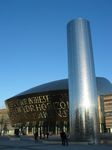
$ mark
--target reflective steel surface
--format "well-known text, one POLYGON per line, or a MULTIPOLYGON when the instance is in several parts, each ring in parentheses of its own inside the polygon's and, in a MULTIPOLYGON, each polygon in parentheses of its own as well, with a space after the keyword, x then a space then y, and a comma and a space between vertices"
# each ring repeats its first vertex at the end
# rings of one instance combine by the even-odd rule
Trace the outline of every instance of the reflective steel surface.
POLYGON ((97 142, 97 133, 98 128, 97 123, 98 125, 97 118, 97 96, 96 81, 95 74, 93 57, 92 46, 89 23, 86 19, 79 18, 68 23, 67 27, 67 31, 68 51, 68 66, 69 86, 69 105, 70 131, 70 135, 72 140, 81 141, 88 141, 97 142))

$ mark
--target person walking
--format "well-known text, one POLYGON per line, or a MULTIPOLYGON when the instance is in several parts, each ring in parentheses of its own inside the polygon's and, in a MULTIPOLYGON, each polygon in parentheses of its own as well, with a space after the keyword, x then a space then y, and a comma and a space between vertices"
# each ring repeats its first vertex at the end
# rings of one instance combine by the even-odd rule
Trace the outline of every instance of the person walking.
POLYGON ((65 143, 67 147, 68 145, 69 134, 66 134, 65 132, 65 143))
POLYGON ((34 134, 35 143, 36 142, 38 142, 38 132, 37 130, 34 134))
POLYGON ((63 130, 60 134, 61 140, 62 140, 62 144, 63 146, 67 145, 68 147, 68 139, 66 134, 63 130))
POLYGON ((47 140, 49 136, 49 132, 47 132, 46 134, 47 136, 47 140))

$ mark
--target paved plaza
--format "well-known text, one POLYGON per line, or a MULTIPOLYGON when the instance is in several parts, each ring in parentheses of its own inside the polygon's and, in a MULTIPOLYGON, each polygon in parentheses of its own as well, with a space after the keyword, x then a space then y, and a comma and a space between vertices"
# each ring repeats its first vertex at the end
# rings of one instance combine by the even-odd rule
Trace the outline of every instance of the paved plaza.
POLYGON ((84 143, 83 144, 81 143, 69 143, 69 145, 67 146, 63 146, 61 145, 61 141, 57 140, 58 141, 54 140, 40 140, 37 142, 34 141, 33 137, 19 137, 21 138, 6 136, 1 136, 0 139, 0 150, 67 150, 65 149, 70 150, 112 150, 112 144, 97 144, 97 145, 84 143))

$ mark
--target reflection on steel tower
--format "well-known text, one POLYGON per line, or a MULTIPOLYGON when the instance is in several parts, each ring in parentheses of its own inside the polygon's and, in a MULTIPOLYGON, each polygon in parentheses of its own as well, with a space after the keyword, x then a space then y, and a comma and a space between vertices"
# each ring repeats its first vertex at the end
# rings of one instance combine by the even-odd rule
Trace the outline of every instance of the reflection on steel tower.
POLYGON ((70 134, 71 140, 80 141, 97 142, 97 123, 98 125, 97 118, 97 96, 96 81, 95 74, 93 57, 92 46, 89 22, 86 20, 82 18, 78 18, 78 19, 70 21, 67 26, 67 31, 68 51, 68 65, 69 85, 69 108, 70 128, 70 134))

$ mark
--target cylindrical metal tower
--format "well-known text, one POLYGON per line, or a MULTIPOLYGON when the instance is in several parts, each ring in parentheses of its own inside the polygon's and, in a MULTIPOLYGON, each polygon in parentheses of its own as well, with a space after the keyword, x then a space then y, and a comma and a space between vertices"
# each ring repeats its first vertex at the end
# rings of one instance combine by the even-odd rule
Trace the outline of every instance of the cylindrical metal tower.
POLYGON ((68 51, 68 66, 69 86, 69 105, 70 135, 72 140, 79 141, 97 142, 97 126, 98 122, 97 117, 97 96, 96 81, 95 74, 93 57, 92 46, 89 22, 86 20, 82 18, 78 18, 78 19, 70 21, 67 26, 67 31, 68 51))

